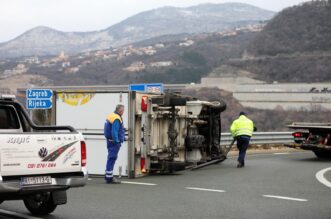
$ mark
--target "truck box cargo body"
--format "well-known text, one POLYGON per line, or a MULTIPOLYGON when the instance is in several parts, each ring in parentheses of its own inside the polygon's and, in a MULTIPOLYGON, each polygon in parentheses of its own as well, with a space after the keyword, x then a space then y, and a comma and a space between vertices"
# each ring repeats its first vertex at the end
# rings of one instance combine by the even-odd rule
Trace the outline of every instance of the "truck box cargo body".
POLYGON ((123 119, 124 125, 127 130, 126 135, 127 140, 122 145, 114 170, 114 175, 120 175, 132 178, 145 175, 151 172, 170 172, 184 169, 189 164, 197 164, 212 160, 222 155, 222 151, 220 147, 221 120, 220 115, 225 108, 225 103, 221 101, 212 102, 202 101, 180 95, 143 93, 131 91, 69 91, 61 89, 55 91, 56 104, 55 111, 57 125, 69 124, 83 133, 87 143, 87 152, 89 156, 87 167, 90 174, 104 175, 107 154, 106 141, 103 135, 103 128, 106 117, 114 110, 117 104, 123 104, 125 108, 123 119))
POLYGON ((0 202, 7 200, 24 200, 25 205, 32 214, 41 215, 50 213, 55 209, 57 205, 66 203, 66 190, 72 187, 78 187, 83 186, 87 183, 86 157, 86 147, 83 136, 70 126, 36 126, 30 119, 23 106, 11 97, 5 97, 0 94, 0 202))
MULTIPOLYGON (((106 141, 103 134, 103 129, 106 117, 115 109, 116 105, 120 103, 124 105, 126 109, 123 118, 124 126, 127 130, 130 125, 129 122, 133 120, 129 116, 129 93, 119 92, 56 92, 56 103, 55 108, 56 124, 61 125, 68 124, 75 128, 83 134, 87 143, 87 150, 89 162, 87 163, 87 167, 89 174, 93 174, 100 175, 104 174, 107 155, 107 150, 106 141)), ((128 161, 129 154, 128 147, 129 141, 125 141, 122 145, 116 165, 114 169, 116 175, 128 176, 129 172, 129 159, 128 161)))

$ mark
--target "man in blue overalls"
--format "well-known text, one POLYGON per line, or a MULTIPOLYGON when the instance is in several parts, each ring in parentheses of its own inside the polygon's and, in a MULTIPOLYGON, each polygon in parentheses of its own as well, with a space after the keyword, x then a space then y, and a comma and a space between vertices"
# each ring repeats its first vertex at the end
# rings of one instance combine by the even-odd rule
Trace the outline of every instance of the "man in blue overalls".
POLYGON ((106 138, 107 142, 108 154, 105 175, 105 179, 106 183, 115 184, 120 184, 121 182, 117 179, 113 177, 113 171, 115 163, 117 159, 118 153, 120 149, 121 145, 121 143, 123 143, 125 135, 125 130, 123 124, 122 116, 124 112, 124 105, 119 104, 116 106, 116 110, 107 117, 104 128, 104 135, 106 138))

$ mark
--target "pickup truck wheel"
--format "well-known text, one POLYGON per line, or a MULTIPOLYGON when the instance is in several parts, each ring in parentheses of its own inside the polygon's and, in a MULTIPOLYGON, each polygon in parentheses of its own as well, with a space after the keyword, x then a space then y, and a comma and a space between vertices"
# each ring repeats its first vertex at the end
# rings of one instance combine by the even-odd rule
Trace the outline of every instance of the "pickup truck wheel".
POLYGON ((44 194, 37 196, 31 196, 23 200, 26 207, 33 215, 47 215, 54 211, 57 206, 58 205, 54 204, 52 197, 50 193, 46 193, 48 194, 44 194))
POLYGON ((326 158, 330 159, 331 157, 331 151, 323 151, 319 150, 315 150, 313 151, 315 155, 319 158, 326 158))

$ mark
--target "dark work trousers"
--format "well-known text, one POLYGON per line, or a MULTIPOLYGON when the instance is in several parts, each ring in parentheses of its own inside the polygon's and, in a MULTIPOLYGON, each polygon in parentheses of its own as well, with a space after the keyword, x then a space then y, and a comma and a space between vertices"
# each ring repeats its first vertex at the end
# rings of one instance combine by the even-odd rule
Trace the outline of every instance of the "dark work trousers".
POLYGON ((122 144, 118 143, 110 142, 108 138, 107 140, 107 144, 108 154, 106 167, 105 176, 105 180, 108 181, 112 180, 113 176, 113 171, 115 163, 117 159, 118 155, 121 145, 122 144))
POLYGON ((239 153, 238 162, 242 163, 243 165, 244 163, 244 162, 246 154, 247 149, 249 145, 250 137, 248 136, 238 136, 237 139, 237 148, 239 149, 239 153))

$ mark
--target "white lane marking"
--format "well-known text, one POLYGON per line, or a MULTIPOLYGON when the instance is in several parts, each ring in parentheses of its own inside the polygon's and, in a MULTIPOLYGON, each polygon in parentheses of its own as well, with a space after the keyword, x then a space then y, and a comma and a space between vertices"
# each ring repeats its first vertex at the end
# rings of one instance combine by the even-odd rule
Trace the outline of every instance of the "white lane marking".
POLYGON ((275 155, 286 155, 291 154, 287 152, 283 152, 285 153, 272 153, 275 155))
POLYGON ((88 178, 88 181, 92 181, 93 179, 92 178, 88 178))
POLYGON ((191 190, 206 191, 213 192, 217 192, 221 193, 226 192, 225 190, 221 190, 209 189, 203 188, 189 187, 185 187, 185 189, 191 190))
POLYGON ((3 216, 12 217, 26 219, 41 219, 43 218, 35 217, 31 216, 18 213, 14 212, 1 209, 0 210, 0 217, 1 215, 3 216))
POLYGON ((155 186, 158 184, 150 183, 145 183, 139 182, 125 181, 120 181, 124 184, 129 184, 140 185, 155 186))
POLYGON ((263 195, 263 197, 275 198, 278 199, 290 200, 294 201, 305 202, 309 200, 305 199, 302 199, 290 197, 281 196, 267 195, 263 195))
POLYGON ((330 188, 331 188, 331 182, 330 182, 327 180, 326 179, 324 176, 325 173, 331 170, 331 167, 323 169, 316 173, 315 177, 316 177, 319 182, 330 188))

